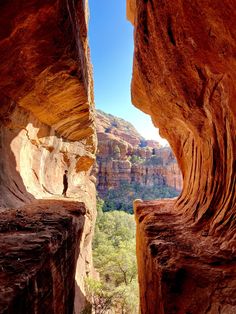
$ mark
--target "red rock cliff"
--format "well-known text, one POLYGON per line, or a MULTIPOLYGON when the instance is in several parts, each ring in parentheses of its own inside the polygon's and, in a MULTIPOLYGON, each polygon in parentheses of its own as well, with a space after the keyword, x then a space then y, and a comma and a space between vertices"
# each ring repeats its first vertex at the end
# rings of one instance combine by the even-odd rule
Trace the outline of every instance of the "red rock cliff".
MULTIPOLYGON (((52 0, 47 1, 33 0, 22 1, 15 0, 11 1, 1 1, 0 6, 1 13, 0 20, 0 57, 1 61, 0 70, 1 75, 0 86, 0 120, 1 124, 0 135, 0 207, 14 208, 44 197, 57 198, 62 192, 62 178, 64 170, 68 168, 69 176, 69 186, 68 195, 83 202, 87 209, 84 217, 81 222, 77 221, 80 232, 76 228, 76 224, 69 224, 60 232, 67 242, 67 232, 71 232, 72 243, 79 233, 79 241, 75 242, 81 247, 75 252, 71 252, 74 266, 80 251, 76 279, 81 292, 76 304, 75 311, 79 313, 84 300, 83 278, 91 269, 91 240, 93 220, 95 215, 95 191, 94 180, 90 173, 95 157, 96 141, 93 110, 93 85, 87 34, 87 26, 88 12, 87 1, 74 1, 52 0)), ((61 261, 66 273, 68 269, 66 258, 67 251, 59 247, 61 261)), ((76 269, 72 266, 68 285, 73 286, 76 269)), ((9 228, 9 233, 12 237, 12 244, 14 247, 14 235, 9 228)), ((31 209, 39 207, 38 203, 34 201, 31 209)), ((60 298, 68 298, 66 294, 61 291, 60 298)), ((47 272, 53 272, 53 267, 48 267, 47 272)), ((70 305, 68 313, 73 310, 73 304, 70 305)), ((21 254, 17 247, 15 255, 21 254)), ((61 220, 55 214, 55 221, 61 220)), ((43 311, 39 304, 38 311, 43 311)), ((58 312, 55 307, 51 312, 58 312)), ((72 244, 71 251, 76 248, 72 244)), ((6 272, 6 268, 2 268, 2 272, 6 272)), ((45 254, 51 254, 49 249, 45 254)), ((55 295, 58 290, 52 290, 55 295)), ((61 205, 57 203, 57 210, 61 205)), ((36 242, 41 241, 39 236, 36 242)), ((70 294, 70 303, 73 298, 70 294)), ((37 299, 39 303, 44 301, 37 299)), ((34 294, 35 298, 39 296, 34 294)))
POLYGON ((151 115, 155 125, 160 128, 161 133, 169 142, 176 156, 183 175, 183 190, 177 202, 147 203, 136 203, 137 233, 137 252, 138 256, 141 303, 141 313, 234 313, 236 309, 236 296, 234 254, 236 245, 235 230, 235 117, 236 113, 235 98, 235 67, 236 40, 235 25, 236 17, 235 2, 231 0, 221 1, 202 0, 196 1, 139 1, 131 0, 127 2, 128 16, 135 28, 134 35, 135 47, 132 86, 132 100, 135 106, 151 115))
POLYGON ((144 186, 152 186, 157 184, 170 186, 179 192, 182 188, 182 176, 173 153, 169 147, 163 147, 156 141, 145 140, 136 130, 132 124, 120 118, 105 113, 101 111, 97 110, 96 117, 96 124, 98 139, 97 164, 97 190, 102 193, 110 189, 119 189, 123 182, 132 183, 138 183, 144 186))

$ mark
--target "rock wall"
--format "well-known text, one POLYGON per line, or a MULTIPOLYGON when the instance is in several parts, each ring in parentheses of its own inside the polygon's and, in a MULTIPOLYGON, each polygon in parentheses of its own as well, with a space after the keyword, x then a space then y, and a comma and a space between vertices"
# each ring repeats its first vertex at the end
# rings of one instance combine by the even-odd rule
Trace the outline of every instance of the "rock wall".
MULTIPOLYGON (((77 1, 51 0, 47 1, 33 0, 22 1, 18 0, 12 1, 1 1, 0 8, 1 12, 0 21, 0 57, 1 61, 0 70, 1 75, 0 86, 0 120, 1 124, 0 133, 0 207, 10 209, 33 203, 36 208, 40 207, 35 199, 47 198, 54 199, 59 199, 63 189, 62 178, 65 168, 69 173, 69 186, 68 193, 69 197, 82 201, 87 209, 81 229, 80 241, 76 242, 80 251, 76 276, 80 292, 76 291, 77 298, 75 312, 79 312, 84 301, 84 291, 83 278, 92 270, 91 251, 91 238, 96 209, 94 178, 90 174, 95 159, 96 141, 94 122, 94 113, 93 84, 87 35, 88 11, 87 1, 77 1)), ((70 276, 70 285, 75 284, 75 270, 72 266, 70 276)), ((64 295, 65 304, 70 304, 68 314, 73 312, 73 303, 65 301, 68 295, 64 295)), ((70 252, 74 256, 76 264, 77 253, 70 252)), ((43 308, 43 300, 37 300, 43 308)), ((64 228, 63 234, 71 231, 64 228)), ((71 237, 77 237, 73 230, 74 226, 71 237)), ((12 235, 12 244, 14 247, 14 235, 12 235)), ((69 253, 62 249, 62 255, 69 253)), ((76 249, 74 244, 70 250, 76 249)), ((52 254, 45 251, 45 255, 52 254)), ((34 313, 33 309, 28 313, 34 313)), ((31 297, 30 301, 35 302, 31 297)), ((56 290, 52 292, 56 295, 56 290)))
POLYGON ((170 148, 168 147, 164 148, 156 141, 145 140, 136 130, 132 124, 124 120, 102 112, 97 110, 96 119, 96 125, 98 138, 97 167, 97 190, 102 193, 110 189, 119 189, 123 182, 140 184, 144 186, 165 185, 172 187, 178 191, 182 190, 182 176, 176 160, 170 148))
POLYGON ((44 200, 27 206, 20 210, 16 210, 6 211, 0 214, 1 219, 0 228, 1 237, 0 244, 1 249, 0 262, 1 267, 0 278, 0 313, 6 313, 52 313, 73 313, 73 307, 76 287, 74 280, 77 259, 82 249, 81 244, 85 219, 86 208, 83 203, 68 201, 46 201, 44 200))
POLYGON ((26 197, 38 196, 61 191, 60 181, 64 169, 68 168, 72 183, 83 181, 81 174, 88 172, 94 160, 96 142, 93 121, 93 88, 87 39, 86 8, 86 4, 79 1, 72 1, 70 5, 63 1, 50 1, 44 4, 40 1, 30 2, 13 1, 10 3, 2 2, 0 23, 2 27, 0 39, 1 73, 0 91, 1 107, 0 115, 1 123, 1 148, 2 152, 0 177, 2 193, 5 197, 1 201, 4 206, 25 201, 26 197), (7 181, 9 177, 16 178, 15 182, 7 181), (74 141, 81 141, 78 145, 74 141))
POLYGON ((176 156, 183 175, 183 191, 176 202, 136 203, 137 230, 137 244, 141 305, 141 313, 234 313, 236 304, 235 271, 233 271, 235 244, 235 142, 235 65, 234 56, 236 51, 235 14, 235 2, 230 0, 224 1, 136 1, 128 0, 127 15, 134 25, 134 40, 135 44, 132 86, 132 100, 134 105, 150 115, 163 136, 168 140, 176 156))

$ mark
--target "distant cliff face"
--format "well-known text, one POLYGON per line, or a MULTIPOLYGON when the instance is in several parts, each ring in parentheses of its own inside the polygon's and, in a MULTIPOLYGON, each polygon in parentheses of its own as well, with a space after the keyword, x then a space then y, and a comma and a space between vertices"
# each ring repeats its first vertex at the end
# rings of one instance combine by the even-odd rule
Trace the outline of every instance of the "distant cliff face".
POLYGON ((182 188, 182 176, 173 153, 169 147, 162 148, 158 142, 145 140, 136 130, 132 124, 124 120, 102 112, 97 110, 96 118, 98 141, 97 166, 97 188, 100 193, 106 192, 109 189, 117 189, 125 182, 129 184, 136 183, 145 186, 151 187, 155 185, 160 185, 172 187, 179 192, 182 188))

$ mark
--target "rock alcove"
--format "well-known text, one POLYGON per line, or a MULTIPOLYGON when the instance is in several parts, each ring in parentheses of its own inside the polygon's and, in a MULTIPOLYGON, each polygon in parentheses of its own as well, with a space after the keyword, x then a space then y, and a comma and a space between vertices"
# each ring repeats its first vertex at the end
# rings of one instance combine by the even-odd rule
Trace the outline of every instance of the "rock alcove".
MULTIPOLYGON (((91 169, 95 156, 96 144, 93 109, 93 86, 87 36, 88 8, 87 1, 37 0, 22 1, 14 0, 0 2, 0 56, 1 62, 0 101, 1 138, 0 155, 1 228, 0 253, 0 309, 1 313, 27 313, 65 313, 80 312, 85 301, 82 276, 91 271, 91 249, 92 227, 95 214, 95 187, 91 169), (35 200, 55 193, 59 188, 59 180, 65 167, 69 168, 72 185, 81 187, 80 196, 82 202, 55 200, 35 200)), ((236 13, 234 0, 164 1, 143 1, 127 0, 127 16, 134 26, 134 40, 135 44, 132 86, 132 97, 134 105, 150 115, 170 144, 176 156, 183 175, 183 191, 177 201, 165 201, 135 202, 135 209, 137 224, 137 253, 139 269, 140 297, 140 311, 144 314, 160 313, 229 314, 236 312, 235 233, 235 74, 236 36, 235 29, 236 13)))
POLYGON ((13 0, 0 2, 0 56, 1 62, 0 103, 0 222, 0 313, 65 313, 80 313, 85 303, 85 295, 83 277, 92 272, 91 249, 92 230, 96 213, 95 187, 94 179, 91 175, 91 169, 95 159, 96 141, 93 108, 93 84, 87 36, 88 10, 87 1, 40 1, 36 0, 28 1, 13 0), (65 169, 69 171, 71 194, 75 198, 61 199, 62 185, 62 176, 65 169))

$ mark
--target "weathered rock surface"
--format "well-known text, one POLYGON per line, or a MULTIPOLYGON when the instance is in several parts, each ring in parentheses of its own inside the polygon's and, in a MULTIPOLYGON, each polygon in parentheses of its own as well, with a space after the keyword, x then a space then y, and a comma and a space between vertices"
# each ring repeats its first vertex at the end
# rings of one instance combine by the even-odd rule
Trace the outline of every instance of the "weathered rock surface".
POLYGON ((132 100, 134 105, 150 115, 163 136, 169 141, 183 174, 183 190, 177 201, 157 202, 138 205, 136 210, 137 228, 141 313, 194 313, 199 314, 234 313, 236 309, 235 272, 236 227, 235 220, 236 209, 235 204, 235 117, 236 113, 235 98, 235 67, 236 42, 235 23, 236 17, 235 2, 231 0, 221 1, 136 1, 130 0, 127 5, 128 11, 127 15, 134 24, 135 29, 134 36, 135 47, 132 86, 132 100))
MULTIPOLYGON (((144 141, 144 139, 137 131, 132 124, 127 121, 121 118, 116 117, 110 114, 104 113, 104 112, 100 110, 96 110, 96 124, 97 134, 100 135, 104 134, 104 132, 108 136, 112 134, 113 135, 119 139, 121 139, 126 142, 133 146, 139 146, 142 141, 144 141)), ((156 147, 158 145, 157 141, 156 143, 156 147)))
MULTIPOLYGON (((0 214, 1 221, 0 224, 0 298, 0 313, 35 313, 73 313, 75 293, 80 293, 80 300, 85 300, 84 292, 75 286, 75 273, 78 262, 78 267, 83 267, 82 258, 86 258, 85 252, 88 248, 85 239, 92 235, 84 229, 90 213, 83 202, 68 200, 52 200, 40 200, 22 208, 10 212, 6 210, 0 214)), ((83 307, 84 303, 80 303, 76 310, 78 314, 83 307)), ((86 268, 87 272, 91 271, 88 258, 86 268)))
POLYGON ((220 313, 228 314, 235 313, 236 307, 236 283, 235 278, 236 274, 235 259, 229 258, 230 250, 222 246, 216 238, 208 236, 206 229, 198 233, 184 222, 182 217, 176 211, 170 212, 170 207, 175 205, 173 201, 166 201, 140 202, 136 201, 135 205, 136 209, 135 211, 137 224, 137 256, 139 268, 140 299, 141 313, 159 314, 186 313, 190 313, 194 314, 203 313, 211 314, 220 313))
MULTIPOLYGON (((55 233, 60 234, 64 240, 57 243, 58 257, 56 252, 45 251, 45 257, 36 259, 26 250, 23 254, 25 259, 32 259, 35 280, 28 284, 34 284, 43 272, 42 263, 46 263, 45 273, 50 273, 53 269, 53 264, 58 263, 61 255, 64 264, 61 270, 56 266, 52 283, 59 282, 63 272, 68 275, 70 287, 63 292, 63 286, 57 291, 55 284, 53 292, 45 302, 35 285, 24 289, 24 296, 16 293, 21 291, 14 289, 12 281, 1 282, 2 287, 8 291, 14 290, 13 296, 19 305, 21 296, 27 299, 28 313, 42 312, 47 307, 47 313, 73 312, 72 278, 76 278, 77 285, 75 289, 76 299, 74 311, 78 314, 84 301, 84 289, 83 280, 91 265, 91 241, 93 221, 95 217, 95 186, 91 171, 95 159, 96 141, 93 108, 93 84, 87 35, 88 10, 87 1, 74 1, 51 0, 47 1, 31 0, 24 1, 14 0, 12 1, 1 1, 0 6, 1 13, 0 20, 0 71, 1 75, 0 86, 0 207, 12 209, 45 197, 57 198, 63 191, 62 178, 65 168, 69 173, 69 183, 68 196, 81 199, 89 210, 89 216, 81 226, 81 231, 76 231, 76 224, 61 222, 56 214, 55 233), (65 303, 65 308, 56 308, 59 301, 65 303), (33 288, 35 293, 30 296, 26 290, 33 288), (76 274, 75 267, 79 250, 80 250, 76 274), (73 263, 64 256, 72 255, 73 263), (86 241, 86 248, 78 245, 86 241), (68 244, 70 248, 62 247, 68 244)), ((12 233, 9 244, 17 257, 18 252, 18 233, 12 233)), ((41 219, 42 230, 47 229, 47 223, 36 214, 31 220, 41 219)), ((23 232, 26 245, 32 240, 30 233, 23 232)), ((47 276, 42 275, 40 286, 47 286, 47 276)), ((44 243, 39 234, 34 240, 44 243)), ((26 313, 24 308, 19 307, 18 313, 26 313)), ((18 268, 19 276, 23 275, 24 269, 18 268)), ((42 243, 41 253, 48 247, 42 243)), ((63 278, 62 285, 67 280, 63 278)), ((48 292, 52 293, 50 285, 48 292)))
POLYGON ((77 1, 67 5, 62 1, 50 1, 46 3, 38 1, 15 1, 10 2, 2 2, 0 22, 1 28, 0 44, 1 70, 0 95, 1 107, 0 111, 1 127, 1 169, 0 173, 2 201, 0 205, 11 206, 36 196, 41 196, 61 190, 61 178, 64 169, 68 168, 72 184, 83 184, 84 173, 89 172, 94 160, 96 141, 94 137, 93 112, 93 86, 91 74, 87 36, 87 27, 86 16, 87 4, 77 1), (81 140, 78 145, 74 142, 81 140))
POLYGON ((119 189, 123 182, 131 183, 135 182, 144 186, 152 186, 157 184, 170 186, 179 191, 182 189, 182 176, 174 156, 170 148, 162 148, 158 142, 146 140, 138 133, 132 124, 124 120, 105 113, 101 111, 97 110, 96 119, 96 123, 98 139, 97 166, 97 188, 100 193, 104 192, 111 188, 114 189, 119 189))

